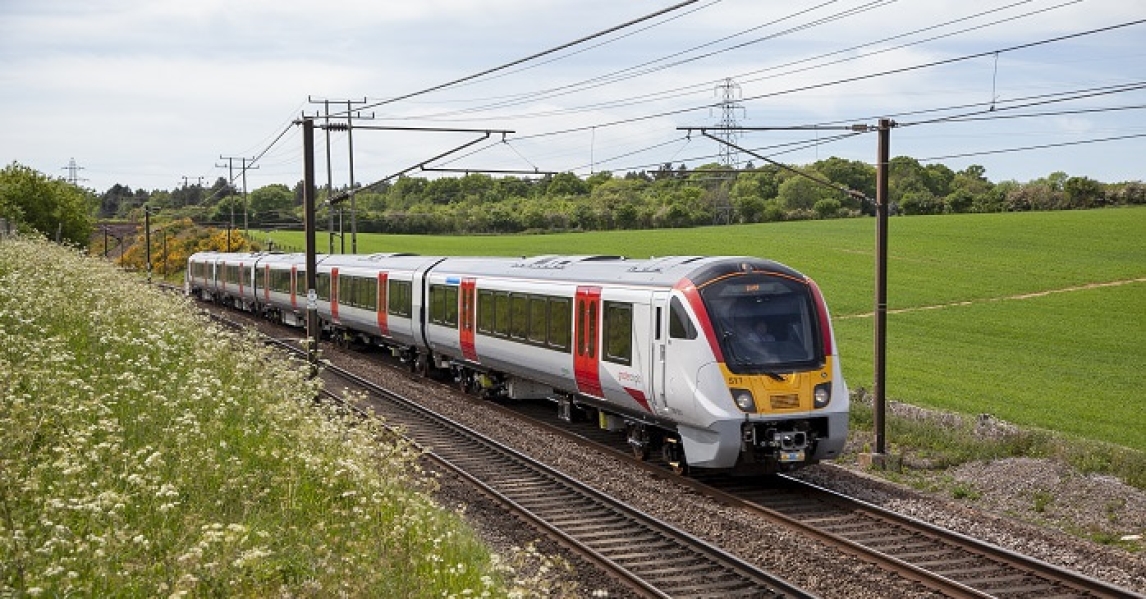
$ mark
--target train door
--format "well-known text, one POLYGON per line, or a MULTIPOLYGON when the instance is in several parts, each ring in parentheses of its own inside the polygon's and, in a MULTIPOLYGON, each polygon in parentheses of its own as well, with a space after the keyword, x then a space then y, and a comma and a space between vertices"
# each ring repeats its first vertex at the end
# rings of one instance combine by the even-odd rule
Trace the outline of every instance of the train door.
POLYGON ((271 268, 269 264, 264 266, 264 283, 263 287, 264 291, 264 300, 266 304, 270 305, 270 294, 271 272, 271 268))
POLYGON ((298 277, 297 278, 298 269, 297 265, 293 264, 291 265, 290 298, 292 309, 296 311, 298 310, 298 303, 297 299, 298 295, 297 285, 298 277))
POLYGON ((479 362, 475 344, 476 307, 476 278, 465 278, 461 280, 460 296, 459 325, 460 345, 465 359, 474 362, 479 362))
POLYGON ((339 267, 333 267, 330 276, 330 301, 332 322, 336 324, 341 324, 339 318, 339 267))
POLYGON ((379 272, 377 276, 377 291, 376 295, 377 301, 376 310, 379 333, 383 336, 389 336, 388 317, 388 272, 379 272))
POLYGON ((660 354, 660 400, 667 411, 677 416, 692 416, 696 406, 697 380, 698 368, 702 365, 708 346, 679 296, 669 296, 662 323, 663 353, 660 354))
POLYGON ((649 369, 651 384, 651 402, 661 408, 667 405, 665 392, 666 374, 666 354, 668 334, 668 324, 669 292, 655 292, 652 297, 652 318, 651 329, 652 345, 650 353, 651 364, 649 369))
POLYGON ((577 288, 575 297, 576 305, 574 368, 578 391, 584 394, 599 397, 603 396, 599 372, 600 362, 599 349, 600 345, 601 299, 601 287, 582 286, 577 288))

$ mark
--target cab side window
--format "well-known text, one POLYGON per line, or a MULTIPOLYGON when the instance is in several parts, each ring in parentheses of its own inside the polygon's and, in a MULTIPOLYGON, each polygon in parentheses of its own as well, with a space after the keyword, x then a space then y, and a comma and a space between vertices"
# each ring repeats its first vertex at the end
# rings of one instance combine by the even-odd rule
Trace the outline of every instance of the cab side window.
POLYGON ((677 339, 696 339, 698 335, 697 330, 688 315, 681 301, 677 297, 673 297, 670 302, 669 327, 670 338, 677 339))

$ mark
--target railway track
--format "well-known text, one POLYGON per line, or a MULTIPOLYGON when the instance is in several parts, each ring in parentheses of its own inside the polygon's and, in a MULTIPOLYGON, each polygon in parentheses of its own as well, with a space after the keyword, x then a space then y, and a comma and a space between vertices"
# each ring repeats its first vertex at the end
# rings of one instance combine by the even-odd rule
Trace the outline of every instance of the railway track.
MULTIPOLYGON (((1128 590, 919 521, 788 477, 763 480, 712 476, 684 478, 672 474, 666 465, 656 460, 641 462, 633 458, 620 434, 602 432, 591 423, 558 422, 554 405, 524 403, 511 406, 488 402, 488 407, 526 417, 554 433, 600 449, 604 446, 625 460, 728 505, 735 506, 791 528, 944 595, 954 597, 1143 597, 1128 590)), ((638 536, 627 532, 618 537, 608 536, 607 530, 628 517, 620 514, 603 517, 609 498, 582 500, 541 493, 563 485, 543 476, 560 475, 551 471, 549 475, 531 474, 529 479, 512 474, 489 486, 489 491, 511 509, 527 506, 556 510, 549 517, 610 548, 624 547, 620 554, 601 553, 592 559, 610 571, 616 567, 615 561, 636 558, 635 569, 645 565, 640 554, 629 556, 626 551, 638 536)), ((462 475, 474 479, 514 471, 495 457, 468 458, 470 441, 414 437, 420 443, 436 448, 453 448, 454 459, 479 470, 477 475, 462 475)), ((675 555, 676 549, 657 549, 643 555, 659 569, 666 565, 662 555, 675 555)), ((680 565, 666 567, 679 573, 695 571, 694 556, 684 553, 680 565)), ((686 585, 661 596, 692 596, 700 587, 686 585)), ((572 536, 564 542, 579 552, 594 547, 572 536)), ((782 592, 762 583, 775 596, 802 596, 799 588, 782 592)), ((742 594, 720 592, 718 596, 773 596, 752 591, 742 594)), ((734 569, 750 566, 733 557, 734 569)), ((730 589, 740 588, 737 583, 729 581, 730 589)))
MULTIPOLYGON (((513 512, 616 577, 640 596, 685 598, 692 597, 796 598, 814 596, 762 569, 666 523, 649 516, 599 492, 535 460, 452 421, 431 410, 345 370, 326 365, 323 375, 336 378, 370 394, 369 413, 377 416, 425 449, 433 460, 457 473, 513 512)), ((273 343, 296 355, 303 354, 296 344, 270 339, 273 343)))
POLYGON ((860 550, 881 553, 893 568, 907 576, 935 576, 951 581, 984 597, 1113 597, 1125 598, 1137 595, 1065 569, 905 516, 878 507, 799 480, 781 476, 774 487, 767 488, 725 477, 699 481, 749 503, 756 508, 786 518, 792 525, 833 537, 860 550))
POLYGON ((791 477, 756 478, 704 475, 682 478, 671 473, 668 465, 656 460, 641 462, 631 455, 622 435, 599 430, 590 422, 568 424, 557 420, 554 406, 524 404, 498 407, 528 418, 554 432, 614 451, 618 456, 724 503, 751 511, 915 581, 947 596, 1012 598, 1031 597, 1143 599, 1141 595, 1080 574, 879 507, 791 477))

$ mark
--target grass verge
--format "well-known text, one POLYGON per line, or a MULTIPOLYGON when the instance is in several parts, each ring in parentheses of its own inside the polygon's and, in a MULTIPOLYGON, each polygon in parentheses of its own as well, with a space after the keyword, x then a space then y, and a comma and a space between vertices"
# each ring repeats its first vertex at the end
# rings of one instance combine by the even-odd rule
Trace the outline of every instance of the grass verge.
POLYGON ((384 437, 380 427, 313 404, 317 383, 307 379, 305 369, 270 354, 255 341, 223 332, 196 314, 188 301, 154 292, 104 263, 41 241, 6 238, 0 242, 0 596, 362 596, 385 597, 528 596, 549 594, 546 580, 519 578, 512 565, 517 556, 498 557, 481 544, 457 514, 440 509, 429 497, 434 484, 419 471, 416 449, 384 437))
MULTIPOLYGON (((1119 445, 1068 436, 1048 430, 1016 426, 986 414, 972 416, 951 412, 941 412, 890 401, 885 418, 888 453, 903 457, 900 472, 921 471, 939 471, 970 462, 1020 457, 1053 459, 1068 464, 1083 474, 1092 473, 1115 476, 1132 486, 1146 491, 1146 453, 1119 445)), ((874 443, 874 409, 871 398, 862 388, 853 393, 849 447, 855 451, 870 452, 874 443)))

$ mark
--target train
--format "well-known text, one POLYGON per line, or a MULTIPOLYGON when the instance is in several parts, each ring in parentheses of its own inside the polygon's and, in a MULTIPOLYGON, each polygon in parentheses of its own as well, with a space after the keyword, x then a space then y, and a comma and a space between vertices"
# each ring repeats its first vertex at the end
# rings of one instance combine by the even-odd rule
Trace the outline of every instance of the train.
POLYGON ((489 398, 553 401, 561 419, 591 418, 602 428, 624 434, 635 456, 646 459, 656 451, 678 473, 708 471, 754 474, 786 472, 840 456, 848 433, 849 398, 826 302, 814 280, 779 262, 748 256, 671 256, 635 259, 609 255, 548 255, 516 258, 431 256, 402 253, 316 256, 315 289, 307 289, 305 254, 199 252, 189 257, 184 288, 189 295, 261 315, 291 326, 304 326, 309 304, 317 309, 323 337, 340 344, 361 343, 384 348, 420 374, 449 373, 460 389, 489 398))

